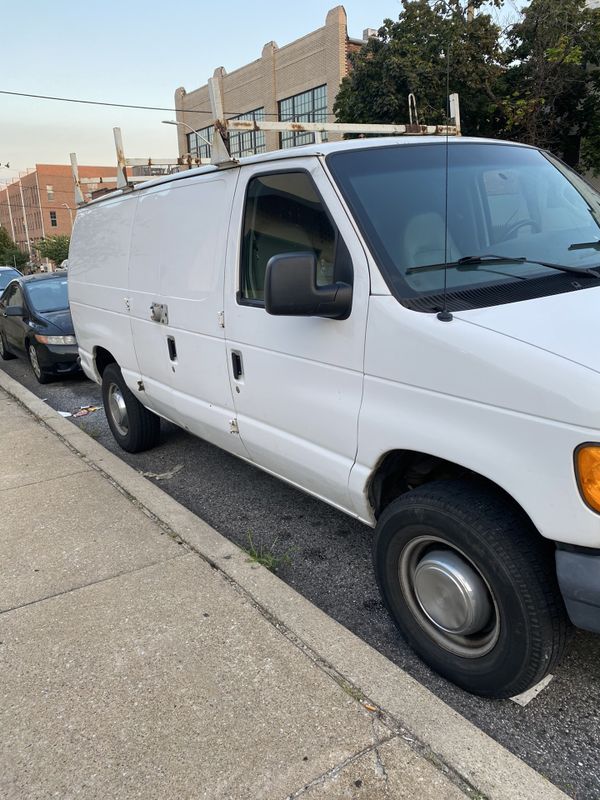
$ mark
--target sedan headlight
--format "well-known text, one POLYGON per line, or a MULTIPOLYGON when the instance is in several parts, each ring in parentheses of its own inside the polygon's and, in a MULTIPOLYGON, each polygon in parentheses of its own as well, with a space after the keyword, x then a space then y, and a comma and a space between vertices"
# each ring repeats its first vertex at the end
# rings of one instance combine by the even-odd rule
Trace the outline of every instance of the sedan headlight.
POLYGON ((589 507, 595 511, 600 513, 600 445, 596 444, 585 444, 578 447, 575 453, 575 467, 578 486, 582 497, 589 507))
POLYGON ((62 336, 48 336, 36 334, 35 337, 36 340, 41 343, 51 345, 76 345, 76 337, 72 335, 62 336))

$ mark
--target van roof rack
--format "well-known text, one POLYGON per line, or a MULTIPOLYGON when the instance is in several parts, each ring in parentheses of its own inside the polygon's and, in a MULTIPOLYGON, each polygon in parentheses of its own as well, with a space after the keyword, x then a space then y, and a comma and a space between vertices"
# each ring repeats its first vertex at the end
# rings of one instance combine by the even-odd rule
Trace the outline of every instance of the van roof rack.
POLYGON ((121 129, 117 127, 113 129, 117 160, 116 178, 79 178, 76 153, 71 153, 71 163, 75 192, 75 200, 78 206, 86 204, 83 188, 86 184, 116 182, 115 188, 125 191, 133 189, 136 184, 204 165, 213 165, 221 169, 236 166, 240 161, 231 155, 228 145, 230 132, 244 133, 254 131, 308 133, 314 134, 315 143, 321 143, 323 134, 333 133, 363 136, 379 135, 412 136, 418 135, 461 136, 459 96, 455 93, 449 96, 451 125, 425 125, 419 123, 415 96, 411 93, 408 98, 409 124, 372 124, 282 121, 277 122, 235 119, 225 119, 219 84, 215 78, 209 78, 208 84, 211 107, 214 117, 212 142, 209 142, 211 154, 210 159, 187 155, 176 158, 125 158, 121 129), (128 176, 127 167, 134 171, 128 176))

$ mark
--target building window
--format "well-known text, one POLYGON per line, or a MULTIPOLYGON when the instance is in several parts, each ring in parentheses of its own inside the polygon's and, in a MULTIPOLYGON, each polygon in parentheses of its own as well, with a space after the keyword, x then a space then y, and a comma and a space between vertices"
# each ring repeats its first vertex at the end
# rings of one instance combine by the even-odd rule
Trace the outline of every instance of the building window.
MULTIPOLYGON (((259 131, 237 132, 231 131, 229 135, 230 155, 235 158, 266 152, 266 144, 264 131, 259 131)), ((257 122, 264 121, 265 117, 264 108, 259 108, 231 118, 235 120, 251 120, 257 122)))
POLYGON ((46 185, 47 197, 48 200, 53 200, 54 198, 54 193, 53 186, 51 185, 46 185))
MULTIPOLYGON (((323 85, 297 95, 279 101, 279 121, 310 122, 327 122, 327 86, 323 85)), ((280 136, 280 146, 285 148, 314 143, 315 138, 313 133, 298 133, 291 131, 283 131, 280 136)), ((323 141, 327 136, 323 134, 323 141)))
POLYGON ((213 126, 208 126, 193 133, 187 134, 187 142, 188 152, 192 157, 205 158, 210 158, 210 147, 208 143, 212 143, 214 128, 213 126))
POLYGON ((57 227, 57 215, 56 211, 51 211, 49 212, 50 216, 50 223, 51 227, 57 227))

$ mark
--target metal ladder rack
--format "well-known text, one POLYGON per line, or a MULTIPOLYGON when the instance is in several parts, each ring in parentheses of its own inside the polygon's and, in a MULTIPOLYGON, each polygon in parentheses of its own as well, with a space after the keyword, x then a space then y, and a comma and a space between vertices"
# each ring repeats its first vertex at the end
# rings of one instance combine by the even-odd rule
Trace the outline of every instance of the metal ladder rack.
POLYGON ((117 160, 117 170, 115 179, 80 178, 76 154, 71 152, 72 173, 75 189, 75 199, 78 206, 85 205, 85 200, 82 187, 87 184, 102 182, 116 182, 116 189, 131 190, 137 184, 154 179, 162 174, 170 174, 204 165, 211 164, 219 168, 234 167, 240 162, 231 155, 227 145, 230 132, 244 133, 252 131, 310 133, 314 134, 316 143, 320 143, 322 135, 331 133, 342 134, 348 133, 360 136, 384 135, 403 136, 427 135, 442 136, 461 136, 459 94, 450 95, 449 100, 451 125, 419 125, 415 96, 411 94, 408 99, 409 124, 375 124, 278 121, 278 122, 231 119, 225 119, 219 85, 216 79, 210 77, 208 84, 214 128, 210 159, 194 157, 189 154, 176 158, 125 158, 121 129, 113 128, 117 160), (127 167, 145 168, 151 173, 146 175, 127 175, 127 167))

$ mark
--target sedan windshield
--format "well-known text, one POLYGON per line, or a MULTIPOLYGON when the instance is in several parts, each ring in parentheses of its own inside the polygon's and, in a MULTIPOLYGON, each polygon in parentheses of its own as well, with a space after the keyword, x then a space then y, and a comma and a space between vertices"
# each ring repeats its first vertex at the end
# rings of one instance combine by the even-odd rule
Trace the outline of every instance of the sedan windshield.
POLYGON ((39 313, 46 313, 65 310, 69 308, 67 285, 67 277, 52 279, 27 282, 26 287, 28 296, 33 309, 39 313))
MULTIPOLYGON (((447 180, 446 184, 446 141, 349 150, 331 154, 326 160, 393 292, 399 297, 412 298, 441 291, 446 280, 449 291, 457 292, 501 282, 505 283, 562 274, 555 269, 561 265, 581 275, 600 265, 600 196, 582 178, 551 156, 534 149, 507 144, 449 142, 447 180), (452 265, 444 275, 444 264, 452 265)), ((591 271, 589 280, 598 286, 599 276, 591 271)))
POLYGON ((12 269, 2 269, 0 272, 0 292, 5 289, 9 282, 15 278, 20 277, 21 273, 16 270, 12 269))

